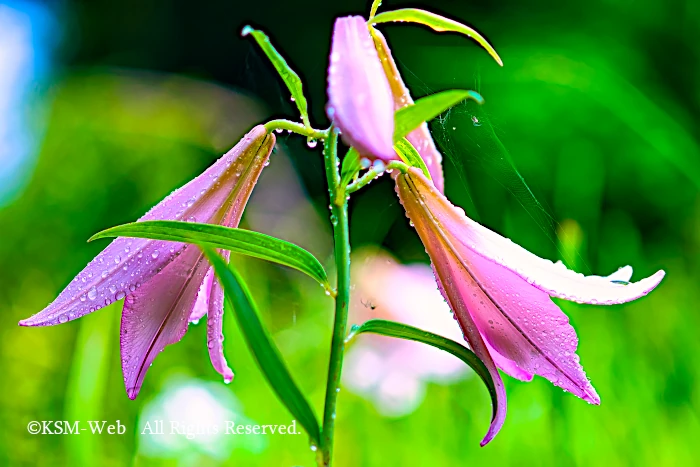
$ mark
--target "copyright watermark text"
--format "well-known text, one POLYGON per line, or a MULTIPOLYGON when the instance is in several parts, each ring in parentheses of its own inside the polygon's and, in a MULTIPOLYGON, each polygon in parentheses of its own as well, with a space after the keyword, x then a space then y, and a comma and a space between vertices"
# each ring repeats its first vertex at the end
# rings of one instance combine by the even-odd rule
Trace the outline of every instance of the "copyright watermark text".
POLYGON ((101 434, 118 435, 122 435, 126 433, 126 427, 119 420, 113 421, 89 421, 85 422, 77 421, 55 420, 45 421, 30 421, 27 426, 28 433, 34 435, 40 434, 45 435, 69 435, 90 434, 97 435, 101 434))

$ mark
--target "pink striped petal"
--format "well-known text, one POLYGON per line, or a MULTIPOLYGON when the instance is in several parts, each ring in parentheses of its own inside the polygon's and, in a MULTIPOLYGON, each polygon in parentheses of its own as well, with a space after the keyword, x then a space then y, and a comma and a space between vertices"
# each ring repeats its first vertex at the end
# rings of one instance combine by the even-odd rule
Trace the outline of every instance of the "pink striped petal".
POLYGON ((328 90, 329 102, 327 108, 327 114, 341 132, 343 140, 365 157, 382 159, 386 161, 397 158, 393 146, 394 116, 394 105, 390 86, 381 64, 365 21, 361 16, 337 18, 334 28, 328 75, 328 90))
POLYGON ((211 292, 212 285, 215 279, 213 268, 210 267, 201 285, 197 295, 193 310, 189 318, 189 322, 197 322, 203 318, 207 314, 209 305, 209 299, 211 292))
POLYGON ((121 327, 121 348, 123 376, 128 397, 133 400, 138 394, 147 370, 157 355, 168 345, 178 342, 185 335, 196 297, 209 265, 202 253, 196 246, 190 245, 184 249, 180 255, 151 280, 126 298, 122 314, 121 327))
POLYGON ((533 286, 552 296, 580 303, 609 305, 628 302, 646 295, 658 285, 666 273, 662 269, 651 276, 634 283, 622 284, 620 280, 630 279, 632 269, 628 266, 608 277, 588 276, 569 270, 560 262, 555 263, 532 254, 520 246, 466 217, 463 210, 454 206, 443 196, 435 196, 431 193, 430 182, 421 177, 411 176, 420 192, 424 194, 426 203, 435 217, 435 221, 452 234, 458 242, 482 256, 510 270, 533 286))
MULTIPOLYGON (((135 397, 148 367, 164 346, 177 341, 182 337, 190 320, 201 318, 207 310, 213 315, 214 327, 220 330, 223 311, 223 300, 220 289, 213 284, 213 274, 207 274, 209 267, 198 248, 181 243, 125 238, 117 238, 93 260, 45 310, 19 323, 25 326, 39 326, 63 323, 105 306, 115 300, 126 298, 122 321, 122 354, 125 382, 130 397, 135 397)), ((202 174, 171 194, 139 220, 183 220, 237 226, 249 197, 262 169, 266 164, 275 142, 274 135, 268 134, 263 126, 256 126, 237 145, 202 174)), ((233 375, 226 364, 220 339, 210 349, 213 366, 229 381, 233 375)))
POLYGON ((470 279, 459 271, 460 266, 456 257, 443 247, 437 231, 432 227, 429 219, 421 215, 416 199, 402 189, 406 184, 402 177, 398 176, 397 183, 402 202, 408 215, 414 223, 431 258, 436 279, 439 289, 455 315, 461 327, 470 348, 485 365, 489 372, 495 384, 498 404, 494 409, 493 416, 488 431, 481 443, 482 447, 492 440, 500 430, 505 420, 507 409, 507 399, 504 385, 496 366, 474 320, 468 308, 468 297, 461 293, 470 279))
MULTIPOLYGON (((214 279, 209 298, 209 308, 207 322, 207 342, 210 359, 214 368, 218 372, 224 377, 224 381, 228 383, 233 379, 234 374, 228 365, 225 357, 223 353, 223 342, 224 338, 223 331, 224 293, 223 289, 218 279, 214 279)), ((219 251, 227 262, 231 253, 228 251, 219 251)))
MULTIPOLYGON (((403 81, 385 38, 378 30, 372 28, 371 34, 382 65, 389 82, 394 101, 394 108, 397 110, 413 103, 410 93, 403 81)), ((434 184, 440 192, 444 192, 444 181, 442 163, 442 155, 437 149, 425 121, 407 136, 408 141, 418 150, 428 169, 434 184)))
MULTIPOLYGON (((186 247, 182 243, 126 238, 117 238, 83 269, 47 308, 27 319, 20 321, 21 326, 44 326, 64 323, 101 308, 131 293, 141 285, 150 280, 172 260, 171 253, 180 252, 186 247)), ((230 151, 202 174, 164 199, 139 220, 173 220, 177 219, 219 224, 225 216, 231 216, 231 212, 240 213, 256 179, 268 157, 274 142, 274 135, 267 135, 264 126, 256 126, 230 151), (245 196, 241 196, 241 185, 251 185, 243 190, 245 196)))
MULTIPOLYGON (((586 377, 576 354, 578 339, 566 316, 550 299, 550 295, 565 296, 560 292, 554 292, 531 278, 533 271, 551 283, 582 287, 592 298, 591 303, 609 303, 612 296, 617 302, 627 301, 648 293, 648 285, 639 286, 649 279, 630 285, 622 285, 611 281, 627 281, 631 275, 631 267, 624 268, 608 278, 594 276, 584 277, 535 256, 518 246, 472 221, 450 203, 418 170, 410 169, 408 174, 397 175, 397 190, 408 215, 414 223, 430 255, 436 270, 448 269, 447 275, 454 281, 459 280, 458 285, 453 292, 466 303, 466 309, 499 367, 518 379, 529 380, 532 374, 538 374, 589 402, 599 404, 599 397, 586 377), (564 280, 555 278, 556 274, 564 275, 564 280)), ((463 329, 472 325, 458 314, 463 329)), ((664 275, 662 271, 651 277, 664 275)), ((654 287, 659 281, 652 281, 654 287)))

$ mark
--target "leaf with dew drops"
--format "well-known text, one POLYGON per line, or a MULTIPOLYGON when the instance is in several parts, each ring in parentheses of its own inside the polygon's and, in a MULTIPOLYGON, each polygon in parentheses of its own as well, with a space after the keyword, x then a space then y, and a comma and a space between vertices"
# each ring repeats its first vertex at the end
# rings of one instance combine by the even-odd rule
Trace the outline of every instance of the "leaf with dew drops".
POLYGON ((482 35, 473 29, 463 24, 453 20, 428 11, 410 8, 384 12, 370 18, 369 23, 374 24, 390 22, 410 22, 422 24, 429 27, 438 32, 453 32, 465 35, 473 39, 478 43, 496 60, 499 65, 503 66, 503 62, 495 50, 482 35))
POLYGON ((371 6, 369 17, 370 21, 374 18, 379 7, 382 3, 382 0, 374 0, 371 6))
POLYGON ((423 123, 431 120, 450 108, 466 99, 471 99, 480 104, 484 102, 483 98, 477 92, 470 90, 448 90, 432 94, 417 100, 414 104, 403 107, 395 112, 395 125, 394 140, 395 142, 409 134, 413 130, 423 123))
POLYGON ((408 141, 405 137, 395 141, 394 148, 401 159, 407 164, 411 166, 418 167, 429 180, 433 180, 425 163, 420 154, 410 141, 408 141))
POLYGON ((492 403, 492 417, 494 419, 499 408, 495 383, 483 362, 470 350, 461 344, 436 334, 413 327, 405 324, 387 320, 374 319, 352 327, 346 339, 347 343, 361 333, 370 333, 424 343, 449 353, 460 359, 474 370, 487 387, 492 403))
POLYGON ((196 244, 209 247, 226 249, 233 252, 266 260, 290 267, 304 273, 316 280, 327 290, 331 289, 325 270, 318 260, 309 252, 294 244, 262 233, 238 228, 230 228, 219 225, 174 221, 141 221, 113 227, 100 232, 91 237, 90 241, 101 238, 110 237, 130 237, 154 239, 196 244))
POLYGON ((350 148, 350 149, 345 156, 341 167, 341 181, 340 186, 343 187, 347 186, 354 177, 362 168, 360 157, 359 153, 354 148, 350 148))
POLYGON ((274 47, 271 43, 269 37, 264 33, 249 26, 245 26, 240 33, 243 36, 251 35, 255 40, 269 59, 288 88, 291 93, 292 98, 300 112, 302 121, 305 127, 310 128, 308 113, 307 102, 303 92, 303 88, 301 80, 297 73, 289 66, 284 58, 274 47))
POLYGON ((320 431, 317 419, 304 395, 295 383, 278 350, 261 321, 256 306, 246 285, 239 275, 228 266, 220 255, 206 247, 202 247, 203 251, 212 265, 219 280, 224 290, 224 295, 230 304, 245 340, 255 359, 269 384, 281 401, 306 430, 315 446, 320 443, 320 431))

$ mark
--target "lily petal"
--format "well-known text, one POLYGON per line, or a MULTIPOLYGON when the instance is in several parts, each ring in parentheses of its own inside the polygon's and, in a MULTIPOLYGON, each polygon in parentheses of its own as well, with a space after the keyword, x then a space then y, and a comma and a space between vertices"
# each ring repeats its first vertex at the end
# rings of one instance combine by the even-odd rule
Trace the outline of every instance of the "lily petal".
MULTIPOLYGON (((118 238, 111 243, 78 274, 50 305, 40 312, 20 322, 21 326, 43 326, 61 324, 101 308, 131 293, 158 273, 174 259, 173 253, 181 252, 187 246, 183 243, 126 238, 118 238)), ((219 224, 229 210, 240 211, 250 193, 252 186, 243 189, 241 185, 250 184, 251 175, 259 174, 274 144, 274 135, 268 135, 263 126, 256 126, 230 151, 200 175, 168 196, 138 220, 170 220, 177 219, 219 224), (238 199, 242 192, 248 194, 242 202, 238 199)))
POLYGON ((147 370, 157 355, 167 345, 178 342, 185 334, 199 288, 209 267, 208 263, 201 252, 196 246, 190 245, 184 249, 180 255, 150 281, 126 298, 122 314, 120 337, 123 375, 128 397, 133 400, 138 394, 147 370))
POLYGON ((365 157, 382 159, 386 161, 397 158, 393 146, 394 116, 394 105, 390 86, 381 64, 364 19, 359 16, 337 18, 334 27, 328 77, 328 90, 329 102, 326 110, 329 117, 341 132, 343 140, 365 157))
MULTIPOLYGON (((550 295, 564 295, 552 293, 525 273, 523 269, 532 274, 533 270, 550 281, 557 281, 556 273, 564 275, 564 279, 559 281, 569 286, 573 283, 591 295, 591 303, 605 303, 612 296, 621 301, 627 301, 649 292, 645 285, 631 295, 625 295, 619 291, 635 288, 610 281, 629 279, 631 268, 624 268, 608 278, 582 276, 538 257, 472 221, 456 208, 416 169, 409 169, 409 173, 396 175, 397 190, 409 217, 413 221, 437 271, 448 270, 438 275, 450 277, 459 284, 452 293, 463 300, 468 314, 487 344, 491 355, 501 369, 519 379, 528 380, 532 374, 538 374, 591 403, 599 404, 599 398, 586 376, 575 353, 578 343, 574 329, 570 326, 568 318, 550 299, 550 295), (515 269, 512 264, 518 264, 521 268, 515 269)), ((463 312, 457 314, 463 330, 472 326, 463 312)), ((464 331, 471 345, 470 332, 464 331)), ((636 284, 649 283, 649 278, 636 284)))
MULTIPOLYGON (((634 283, 625 284, 620 282, 628 282, 631 277, 632 268, 628 266, 607 277, 595 276, 585 276, 570 270, 561 262, 554 263, 533 254, 509 240, 466 217, 463 210, 454 206, 443 196, 426 195, 425 201, 439 224, 447 231, 451 232, 461 244, 482 256, 512 271, 530 284, 551 296, 581 303, 609 305, 629 302, 646 295, 658 285, 666 273, 661 269, 651 276, 634 283)), ((430 182, 425 178, 411 175, 420 192, 426 194, 431 191, 430 182)))
POLYGON ((207 314, 209 305, 209 299, 213 282, 215 277, 214 275, 213 268, 210 268, 201 284, 193 309, 192 313, 189 318, 189 322, 197 322, 203 318, 207 314))
MULTIPOLYGON (((196 246, 173 242, 126 238, 117 238, 90 263, 45 310, 19 323, 24 326, 40 326, 64 323, 126 297, 122 320, 122 358, 125 382, 129 397, 136 397, 146 370, 155 357, 166 345, 178 341, 185 332, 189 321, 201 318, 207 310, 212 316, 210 326, 220 337, 223 309, 223 296, 201 252, 196 246)), ((274 147, 275 137, 260 125, 251 130, 238 144, 203 173, 164 199, 139 220, 183 220, 237 226, 253 188, 274 147)), ((223 356, 222 338, 208 342, 213 366, 229 381, 233 375, 223 356)))
MULTIPOLYGON (((403 107, 413 104, 413 100, 408 89, 402 79, 385 37, 379 30, 371 28, 371 34, 383 68, 388 80, 394 100, 394 109, 397 110, 403 107)), ((440 192, 444 192, 444 180, 442 164, 442 155, 437 149, 428 128, 427 123, 423 122, 420 126, 407 135, 407 139, 418 151, 425 163, 434 184, 440 192)))
MULTIPOLYGON (((234 374, 228 365, 225 357, 223 353, 223 342, 224 338, 223 331, 224 293, 223 289, 218 279, 215 279, 212 284, 209 299, 209 308, 207 322, 207 344, 211 362, 216 371, 224 377, 224 381, 228 383, 233 379, 234 374)), ((220 251, 226 262, 229 260, 230 252, 226 251, 220 251)), ((213 268, 210 268, 210 273, 213 274, 213 268)))
POLYGON ((468 302, 470 295, 462 293, 468 286, 470 278, 460 271, 461 266, 455 256, 443 246, 443 242, 438 231, 431 224, 431 220, 425 216, 421 215, 417 199, 410 195, 410 191, 404 191, 403 187, 407 187, 405 180, 399 175, 396 180, 402 202, 408 215, 414 223, 431 258, 436 279, 439 288, 459 322, 465 338, 471 349, 484 363, 495 383, 498 404, 495 408, 489 430, 481 443, 482 447, 492 440, 501 429, 505 420, 507 408, 507 398, 503 382, 486 344, 470 311, 468 302))

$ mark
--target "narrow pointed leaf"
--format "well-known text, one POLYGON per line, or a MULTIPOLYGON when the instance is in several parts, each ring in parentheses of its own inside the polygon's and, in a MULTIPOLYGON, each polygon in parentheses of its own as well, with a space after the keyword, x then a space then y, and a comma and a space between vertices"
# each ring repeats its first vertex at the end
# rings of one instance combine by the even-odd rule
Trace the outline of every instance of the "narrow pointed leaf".
POLYGON ((374 0, 371 6, 370 13, 369 15, 370 21, 374 18, 379 7, 382 3, 382 0, 374 0))
POLYGON ((172 241, 176 242, 191 243, 214 248, 219 248, 273 262, 293 268, 310 276, 328 289, 330 288, 325 270, 318 260, 310 253, 302 248, 289 242, 261 233, 243 229, 226 227, 219 225, 172 221, 142 221, 115 226, 95 234, 90 240, 108 237, 130 237, 172 241))
POLYGON ((302 425, 317 446, 320 442, 320 431, 318 422, 308 402, 292 378, 277 348, 260 320, 255 304, 245 284, 237 273, 230 269, 221 257, 212 250, 203 248, 205 254, 214 268, 216 274, 225 292, 224 296, 229 302, 249 348, 268 382, 280 400, 287 408, 294 417, 302 425))
POLYGON ((371 17, 370 22, 372 24, 391 22, 410 22, 422 24, 429 27, 438 32, 453 32, 465 35, 473 39, 478 43, 502 66, 503 62, 495 50, 482 35, 473 29, 465 25, 453 20, 428 11, 417 9, 408 8, 385 12, 378 15, 371 17))
POLYGON ((436 334, 413 327, 405 324, 387 320, 374 319, 353 327, 345 342, 350 340, 355 336, 362 333, 370 333, 420 342, 450 353, 461 360, 473 369, 482 380, 488 389, 492 402, 492 417, 495 418, 498 408, 498 401, 495 384, 486 366, 471 350, 456 342, 436 334))
POLYGON ((477 92, 469 90, 447 90, 427 96, 417 100, 414 104, 402 108, 396 111, 395 116, 395 123, 394 142, 406 136, 413 130, 423 123, 431 120, 455 105, 466 99, 471 99, 480 104, 483 104, 483 99, 477 92))
POLYGON ((394 148, 401 159, 409 165, 419 168, 428 179, 432 180, 430 173, 425 163, 420 154, 410 141, 405 138, 401 138, 395 142, 394 148))
POLYGON ((350 148, 350 149, 346 155, 343 159, 341 170, 341 187, 347 186, 354 177, 361 169, 360 155, 354 148, 350 148))
POLYGON ((300 112, 302 121, 307 128, 310 128, 308 116, 307 100, 304 95, 301 79, 295 71, 291 69, 284 58, 274 47, 266 34, 249 26, 245 26, 240 34, 243 36, 251 35, 255 40, 272 63, 278 73, 288 88, 296 105, 300 112))

